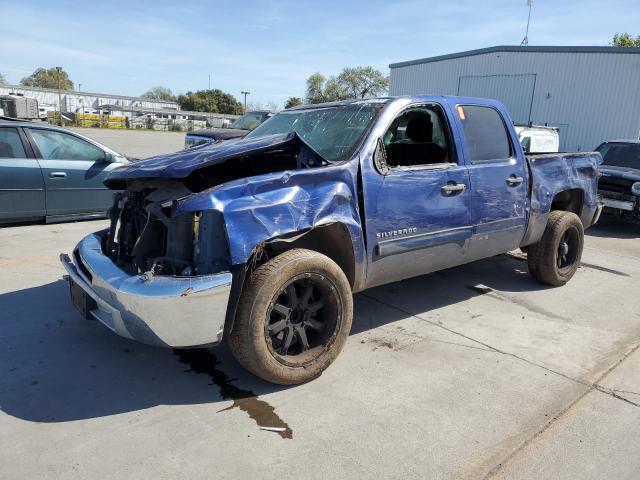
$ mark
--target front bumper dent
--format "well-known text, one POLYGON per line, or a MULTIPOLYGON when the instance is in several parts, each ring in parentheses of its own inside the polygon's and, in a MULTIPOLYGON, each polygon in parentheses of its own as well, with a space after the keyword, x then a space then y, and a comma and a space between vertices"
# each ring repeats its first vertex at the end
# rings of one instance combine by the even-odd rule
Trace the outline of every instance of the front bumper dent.
POLYGON ((96 308, 90 310, 90 314, 118 335, 148 344, 167 347, 188 347, 218 344, 222 338, 232 279, 231 273, 227 272, 209 275, 185 277, 154 276, 147 280, 141 275, 129 275, 102 253, 101 240, 107 231, 87 235, 74 250, 72 261, 67 254, 61 254, 60 258, 71 279, 95 301, 96 308))

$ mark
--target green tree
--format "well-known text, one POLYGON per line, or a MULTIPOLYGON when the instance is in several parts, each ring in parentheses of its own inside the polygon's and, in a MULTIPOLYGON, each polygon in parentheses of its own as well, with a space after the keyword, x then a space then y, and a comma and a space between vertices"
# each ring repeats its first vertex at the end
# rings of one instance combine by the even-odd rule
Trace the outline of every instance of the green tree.
POLYGON ((370 66, 360 67, 346 68, 336 77, 336 81, 339 86, 339 93, 347 95, 347 98, 363 98, 380 96, 386 93, 389 83, 389 79, 381 72, 370 66))
POLYGON ((350 96, 342 84, 339 80, 339 77, 330 77, 327 81, 325 85, 324 92, 325 101, 336 101, 345 100, 351 98, 356 98, 350 96))
POLYGON ((324 90, 325 78, 320 72, 312 74, 307 80, 306 83, 306 102, 312 104, 321 103, 326 101, 324 94, 324 90))
POLYGON ((0 75, 0 85, 8 84, 7 83, 7 82, 3 74, 1 72, 0 75))
POLYGON ((317 103, 342 100, 354 98, 358 99, 383 95, 387 92, 389 81, 387 77, 381 72, 372 67, 368 66, 366 67, 359 67, 345 68, 338 76, 330 77, 327 81, 322 74, 316 73, 310 76, 307 80, 307 94, 306 99, 308 103, 317 103))
POLYGON ((233 96, 218 89, 212 89, 210 90, 201 90, 194 92, 190 91, 183 95, 179 95, 177 101, 182 109, 192 111, 231 114, 239 114, 243 112, 242 104, 233 96))
POLYGON ((301 105, 303 104, 303 100, 299 97, 295 97, 291 96, 293 97, 289 97, 285 103, 284 108, 286 109, 301 105))
POLYGON ((62 90, 72 90, 74 86, 73 82, 69 78, 68 74, 63 69, 59 72, 53 67, 48 69, 42 68, 36 69, 30 76, 23 78, 20 82, 21 85, 26 86, 31 86, 35 87, 56 89, 59 88, 62 90))
POLYGON ((170 88, 165 87, 161 86, 157 86, 152 88, 142 95, 141 97, 150 99, 159 100, 172 101, 176 101, 176 97, 173 93, 170 88))
POLYGON ((615 47, 640 47, 640 35, 634 38, 631 34, 625 32, 621 34, 616 33, 613 38, 611 45, 615 47))

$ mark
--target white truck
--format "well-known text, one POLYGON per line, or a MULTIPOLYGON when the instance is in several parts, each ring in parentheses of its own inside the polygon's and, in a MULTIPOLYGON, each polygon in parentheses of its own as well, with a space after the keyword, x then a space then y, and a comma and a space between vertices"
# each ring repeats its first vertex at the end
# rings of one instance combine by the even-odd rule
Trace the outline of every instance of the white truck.
POLYGON ((557 127, 535 125, 529 124, 530 125, 520 126, 516 125, 515 128, 519 140, 525 153, 555 153, 559 152, 559 133, 557 127))

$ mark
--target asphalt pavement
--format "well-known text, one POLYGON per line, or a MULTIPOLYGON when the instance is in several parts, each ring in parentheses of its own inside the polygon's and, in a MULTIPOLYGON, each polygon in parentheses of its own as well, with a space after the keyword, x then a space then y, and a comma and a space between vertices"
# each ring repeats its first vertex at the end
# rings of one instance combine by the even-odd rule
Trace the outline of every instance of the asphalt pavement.
POLYGON ((116 336, 97 322, 82 320, 70 304, 58 253, 69 252, 82 236, 105 226, 105 220, 64 224, 19 226, 0 229, 0 472, 0 478, 272 478, 536 478, 640 478, 640 402, 640 259, 640 231, 634 227, 607 224, 594 228, 587 238, 583 265, 565 288, 547 288, 536 283, 528 276, 525 262, 516 255, 505 255, 356 294, 353 331, 339 359, 320 378, 304 385, 285 388, 264 383, 241 369, 226 349, 175 351, 144 346, 116 336), (265 431, 259 427, 285 428, 284 432, 265 431))

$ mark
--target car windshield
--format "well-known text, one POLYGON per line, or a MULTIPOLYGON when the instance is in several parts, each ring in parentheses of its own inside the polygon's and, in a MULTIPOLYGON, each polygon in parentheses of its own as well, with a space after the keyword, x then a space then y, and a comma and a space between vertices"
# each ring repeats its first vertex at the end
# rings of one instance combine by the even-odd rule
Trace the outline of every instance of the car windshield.
POLYGON ((370 105, 342 105, 280 112, 249 134, 246 138, 254 138, 267 135, 288 133, 295 132, 321 156, 327 161, 334 162, 344 160, 355 148, 371 125, 382 105, 370 105))
POLYGON ((640 143, 620 143, 612 142, 601 145, 597 150, 603 156, 603 164, 606 165, 640 169, 640 143))
POLYGON ((262 123, 265 113, 261 112, 248 112, 240 117, 230 124, 229 128, 238 129, 253 130, 262 123))

